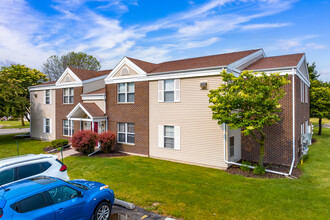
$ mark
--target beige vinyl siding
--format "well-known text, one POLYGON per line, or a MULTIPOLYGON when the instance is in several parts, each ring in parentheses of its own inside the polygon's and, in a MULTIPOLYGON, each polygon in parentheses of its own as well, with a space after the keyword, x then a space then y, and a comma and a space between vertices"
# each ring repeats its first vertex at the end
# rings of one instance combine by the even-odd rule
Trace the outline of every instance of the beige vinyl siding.
POLYGON ((234 137, 234 156, 229 158, 229 161, 236 162, 240 160, 241 158, 241 129, 227 129, 228 134, 227 151, 226 153, 228 157, 226 158, 228 158, 230 154, 229 153, 229 141, 230 137, 234 137))
POLYGON ((94 103, 103 111, 105 111, 105 104, 106 104, 104 100, 87 100, 89 101, 86 100, 82 102, 85 103, 94 103))
POLYGON ((113 77, 114 78, 118 77, 131 76, 138 75, 138 73, 131 68, 131 67, 126 64, 124 64, 117 72, 113 77), (125 75, 121 75, 122 68, 123 69, 126 68, 129 70, 129 74, 125 75))
POLYGON ((182 162, 225 169, 227 166, 224 160, 223 152, 224 142, 224 135, 223 126, 218 125, 216 120, 212 120, 212 113, 209 107, 208 95, 209 90, 200 90, 200 82, 208 81, 208 89, 216 89, 222 81, 220 76, 213 76, 211 77, 185 78, 180 80, 180 102, 174 103, 158 102, 158 81, 149 81, 149 113, 150 117, 149 124, 150 156, 153 157, 182 162), (161 148, 158 145, 158 125, 171 125, 180 127, 180 150, 161 148))
POLYGON ((55 90, 50 90, 51 98, 50 96, 51 101, 50 104, 44 104, 44 98, 45 90, 41 90, 39 91, 35 91, 31 92, 30 96, 31 104, 31 137, 33 138, 47 140, 52 140, 56 138, 55 133, 56 135, 56 129, 55 125, 56 121, 55 101, 55 90), (44 119, 45 118, 47 118, 51 119, 51 133, 44 133, 43 127, 44 119))
POLYGON ((62 83, 75 82, 76 81, 68 72, 61 81, 61 82, 58 83, 62 83), (66 77, 69 76, 69 78, 66 77))
POLYGON ((105 84, 104 79, 99 79, 101 80, 97 80, 83 84, 83 93, 87 93, 97 90, 101 89, 105 87, 105 84))

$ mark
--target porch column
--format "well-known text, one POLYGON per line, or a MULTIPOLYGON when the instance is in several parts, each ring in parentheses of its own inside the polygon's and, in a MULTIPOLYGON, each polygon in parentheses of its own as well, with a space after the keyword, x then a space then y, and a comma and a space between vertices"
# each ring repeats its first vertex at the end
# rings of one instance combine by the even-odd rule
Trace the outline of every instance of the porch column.
POLYGON ((79 120, 80 124, 80 132, 82 129, 81 120, 79 120))
POLYGON ((106 127, 105 131, 108 131, 108 120, 106 118, 105 123, 106 121, 105 125, 106 123, 106 127))
POLYGON ((72 137, 73 127, 74 126, 72 122, 74 121, 70 120, 69 121, 69 125, 71 129, 71 133, 70 131, 71 138, 72 137))
POLYGON ((92 130, 94 133, 94 122, 92 118, 92 130))

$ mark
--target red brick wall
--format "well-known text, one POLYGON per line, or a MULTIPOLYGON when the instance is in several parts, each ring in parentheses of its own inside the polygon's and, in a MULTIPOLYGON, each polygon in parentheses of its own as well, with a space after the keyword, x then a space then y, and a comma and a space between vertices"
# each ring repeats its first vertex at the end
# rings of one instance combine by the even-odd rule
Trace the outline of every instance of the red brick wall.
POLYGON ((106 84, 106 105, 108 120, 108 129, 116 133, 117 133, 117 122, 130 123, 135 123, 135 145, 116 144, 116 149, 127 152, 146 155, 149 155, 149 84, 146 80, 146 82, 135 82, 135 103, 133 104, 117 103, 117 84, 106 84))
MULTIPOLYGON (((285 90, 287 94, 279 101, 282 106, 282 111, 280 114, 281 120, 278 124, 271 126, 265 128, 264 130, 267 136, 265 143, 265 163, 279 164, 284 165, 291 165, 292 159, 293 128, 292 123, 293 123, 292 114, 292 83, 285 86, 285 90)), ((300 124, 309 118, 309 104, 301 103, 300 98, 300 81, 299 77, 295 76, 295 133, 296 159, 298 156, 298 138, 300 135, 300 124)), ((250 136, 242 136, 242 160, 259 161, 259 144, 250 136)), ((293 81, 292 80, 292 76, 289 76, 289 80, 293 81)), ((298 160, 297 158, 294 163, 297 164, 298 160)))
MULTIPOLYGON (((68 115, 77 104, 82 102, 81 97, 81 95, 83 91, 83 87, 75 87, 74 90, 74 103, 72 104, 63 104, 63 89, 56 89, 56 139, 69 139, 69 137, 63 136, 63 120, 67 120, 66 116, 68 115)), ((79 121, 74 121, 74 131, 78 131, 80 130, 80 126, 79 121)))

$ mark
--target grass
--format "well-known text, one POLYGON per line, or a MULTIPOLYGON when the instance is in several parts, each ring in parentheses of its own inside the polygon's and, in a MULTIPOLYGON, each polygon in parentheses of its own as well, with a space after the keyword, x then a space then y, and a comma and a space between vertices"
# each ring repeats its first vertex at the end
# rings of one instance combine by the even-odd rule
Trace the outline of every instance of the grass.
POLYGON ((6 129, 19 128, 28 128, 30 127, 30 123, 27 121, 25 121, 25 126, 23 126, 21 125, 21 121, 0 121, 0 125, 5 125, 7 126, 3 126, 2 129, 6 129))
POLYGON ((43 153, 43 148, 44 148, 50 145, 50 142, 42 142, 37 140, 17 139, 13 139, 13 138, 16 134, 12 135, 0 135, 0 158, 3 158, 13 156, 17 156, 17 150, 16 141, 17 141, 19 149, 19 153, 20 155, 25 154, 36 154, 43 153))
POLYGON ((325 128, 322 136, 316 136, 318 141, 310 148, 308 158, 301 167, 304 173, 300 179, 255 179, 232 175, 220 170, 189 165, 154 159, 134 156, 118 158, 73 157, 65 158, 64 161, 68 166, 69 175, 71 179, 80 178, 102 182, 109 185, 114 191, 117 198, 132 202, 137 205, 162 214, 184 219, 327 219, 330 215, 330 156, 329 152, 330 130, 325 128))
MULTIPOLYGON (((310 120, 313 124, 314 125, 318 125, 319 121, 319 119, 317 118, 310 118, 310 120)), ((322 124, 330 123, 330 119, 322 118, 322 124)))
MULTIPOLYGON (((330 156, 329 152, 330 134, 330 129, 324 128, 322 136, 315 135, 317 142, 310 147, 308 158, 301 167, 304 173, 298 180, 284 179, 255 179, 232 175, 219 170, 135 156, 116 158, 65 157, 64 162, 68 165, 69 175, 72 179, 81 178, 98 181, 108 184, 115 192, 117 198, 125 200, 160 214, 186 219, 327 219, 330 215, 330 156)), ((43 148, 49 145, 49 142, 44 142, 33 140, 22 140, 18 140, 20 154, 41 153, 43 148)), ((0 139, 0 158, 17 155, 16 142, 12 135, 2 135, 0 139)))

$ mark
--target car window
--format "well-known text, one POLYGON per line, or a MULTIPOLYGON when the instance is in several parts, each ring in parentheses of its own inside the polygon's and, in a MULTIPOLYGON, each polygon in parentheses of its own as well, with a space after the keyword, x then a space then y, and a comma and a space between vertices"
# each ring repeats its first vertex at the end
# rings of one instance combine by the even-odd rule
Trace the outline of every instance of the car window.
POLYGON ((42 163, 41 164, 41 172, 43 172, 47 170, 51 165, 49 162, 44 162, 42 163))
POLYGON ((37 164, 32 164, 21 166, 17 168, 17 178, 18 180, 21 179, 35 175, 41 173, 40 164, 41 163, 35 163, 37 164))
POLYGON ((20 204, 19 211, 21 213, 23 213, 39 209, 47 206, 43 195, 40 193, 35 195, 20 201, 19 204, 20 204))
POLYGON ((13 168, 5 170, 1 172, 0 173, 0 185, 7 184, 5 183, 13 182, 15 179, 15 169, 13 168))
POLYGON ((50 199, 51 199, 53 204, 61 203, 62 202, 78 197, 78 191, 69 187, 65 186, 60 186, 47 191, 49 193, 50 199))

